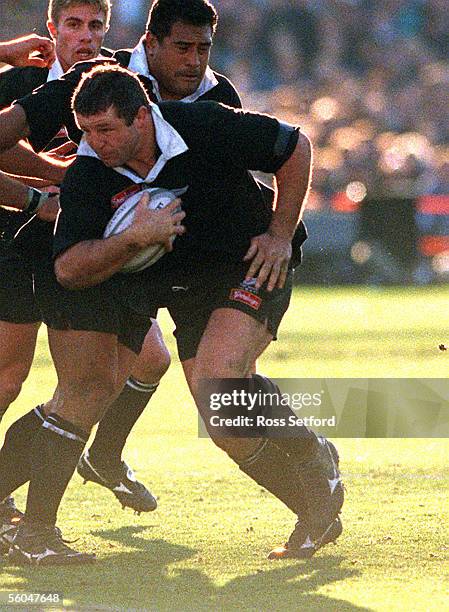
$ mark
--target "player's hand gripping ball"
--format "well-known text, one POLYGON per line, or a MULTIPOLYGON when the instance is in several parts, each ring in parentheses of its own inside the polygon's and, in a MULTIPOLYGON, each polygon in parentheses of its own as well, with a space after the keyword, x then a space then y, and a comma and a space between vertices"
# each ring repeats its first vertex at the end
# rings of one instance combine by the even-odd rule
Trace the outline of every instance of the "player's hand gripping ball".
MULTIPOLYGON (((149 188, 140 191, 130 196, 116 211, 110 220, 104 232, 103 237, 106 238, 121 233, 130 227, 134 219, 136 208, 145 192, 151 196, 148 205, 148 209, 153 210, 159 210, 164 208, 171 202, 185 192, 187 188, 180 190, 169 191, 165 189, 157 188, 149 188)), ((142 271, 157 262, 166 252, 164 245, 160 244, 154 244, 145 248, 132 259, 122 268, 121 272, 130 273, 134 273, 142 271)), ((174 241, 176 236, 173 235, 172 242, 174 241)))

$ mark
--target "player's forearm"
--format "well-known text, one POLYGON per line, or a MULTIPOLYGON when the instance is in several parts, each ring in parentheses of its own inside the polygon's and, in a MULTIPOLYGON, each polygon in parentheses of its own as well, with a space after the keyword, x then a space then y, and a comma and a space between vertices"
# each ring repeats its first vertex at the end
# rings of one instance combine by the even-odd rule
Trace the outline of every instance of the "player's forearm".
POLYGON ((0 205, 12 207, 22 210, 26 207, 28 200, 28 187, 20 182, 4 175, 3 173, 0 173, 0 205))
POLYGON ((7 176, 0 172, 0 206, 5 206, 26 212, 31 216, 36 215, 43 220, 49 222, 54 222, 57 216, 59 209, 59 200, 56 193, 44 193, 36 189, 32 189, 20 182, 7 176))
POLYGON ((271 234, 291 240, 304 209, 310 184, 312 171, 312 148, 310 142, 306 136, 300 133, 298 142, 295 149, 290 157, 276 173, 277 191, 276 207, 272 219, 269 230, 271 234))
POLYGON ((0 153, 0 170, 19 176, 37 178, 47 181, 51 184, 60 184, 64 177, 66 170, 66 165, 49 157, 44 154, 37 154, 24 144, 19 143, 7 151, 0 153))
POLYGON ((2 62, 8 64, 12 64, 11 59, 11 52, 12 50, 11 41, 6 41, 8 42, 0 43, 0 62, 2 62))
POLYGON ((119 271, 133 257, 142 250, 142 245, 134 241, 127 232, 105 239, 83 241, 71 247, 55 259, 55 273, 60 284, 69 290, 82 289, 102 283, 119 271))
POLYGON ((23 108, 18 104, 14 105, 0 112, 0 153, 1 153, 15 146, 21 139, 26 138, 29 134, 29 129, 25 112, 23 108))
POLYGON ((55 59, 55 45, 50 39, 39 36, 35 34, 30 34, 13 40, 0 43, 0 61, 17 66, 27 66, 46 67, 51 65, 55 59), (40 56, 35 55, 36 53, 40 56))

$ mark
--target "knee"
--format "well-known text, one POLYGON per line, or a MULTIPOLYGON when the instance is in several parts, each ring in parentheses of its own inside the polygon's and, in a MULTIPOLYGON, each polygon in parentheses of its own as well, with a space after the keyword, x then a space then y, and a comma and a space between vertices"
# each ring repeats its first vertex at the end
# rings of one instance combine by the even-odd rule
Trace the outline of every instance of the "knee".
POLYGON ((132 370, 132 375, 141 382, 149 384, 158 383, 167 371, 171 363, 171 357, 169 352, 163 341, 161 340, 157 342, 146 342, 143 347, 137 361, 132 370))
POLYGON ((206 400, 209 402, 211 392, 220 390, 220 381, 223 379, 246 379, 249 373, 250 365, 245 361, 236 361, 231 359, 227 360, 223 360, 220 364, 215 364, 210 361, 205 360, 200 362, 196 362, 189 380, 189 385, 193 396, 198 407, 202 406, 206 400))
POLYGON ((238 378, 246 378, 250 373, 254 361, 245 354, 229 354, 229 355, 217 357, 213 355, 205 355, 196 358, 192 377, 194 380, 207 379, 238 378))
POLYGON ((21 366, 14 366, 12 367, 6 368, 0 371, 0 406, 7 406, 15 400, 20 393, 22 386, 28 375, 29 369, 21 366))

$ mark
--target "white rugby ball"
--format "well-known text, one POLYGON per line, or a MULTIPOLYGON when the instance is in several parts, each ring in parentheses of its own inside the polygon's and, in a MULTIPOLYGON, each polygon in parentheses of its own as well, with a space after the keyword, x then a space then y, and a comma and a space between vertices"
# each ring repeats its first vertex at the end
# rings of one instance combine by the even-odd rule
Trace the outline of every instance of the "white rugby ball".
MULTIPOLYGON (((148 188, 135 193, 123 202, 113 215, 105 229, 103 236, 105 238, 118 234, 129 228, 133 221, 135 214, 135 210, 144 193, 149 193, 150 197, 148 205, 148 209, 155 210, 162 209, 175 199, 187 191, 187 188, 179 190, 170 191, 165 189, 157 188, 148 188)), ((120 272, 135 273, 143 270, 157 262, 166 252, 165 248, 162 244, 149 245, 123 266, 120 272)))

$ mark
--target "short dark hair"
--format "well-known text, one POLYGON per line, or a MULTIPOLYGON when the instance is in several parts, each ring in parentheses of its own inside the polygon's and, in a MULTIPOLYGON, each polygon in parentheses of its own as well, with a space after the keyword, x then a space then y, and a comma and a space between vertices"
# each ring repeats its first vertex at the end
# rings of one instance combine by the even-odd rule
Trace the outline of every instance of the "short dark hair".
POLYGON ((150 100, 142 84, 136 75, 128 70, 116 65, 99 65, 84 74, 73 95, 71 105, 74 112, 84 116, 90 116, 106 111, 113 106, 118 116, 125 120, 126 125, 131 125, 135 118, 139 109, 143 106, 150 106, 150 100))
POLYGON ((203 26, 210 25, 213 34, 215 32, 218 20, 217 12, 213 5, 207 0, 155 0, 150 10, 147 26, 147 30, 157 38, 161 42, 165 37, 170 35, 174 23, 179 22, 185 23, 196 26, 203 26))

